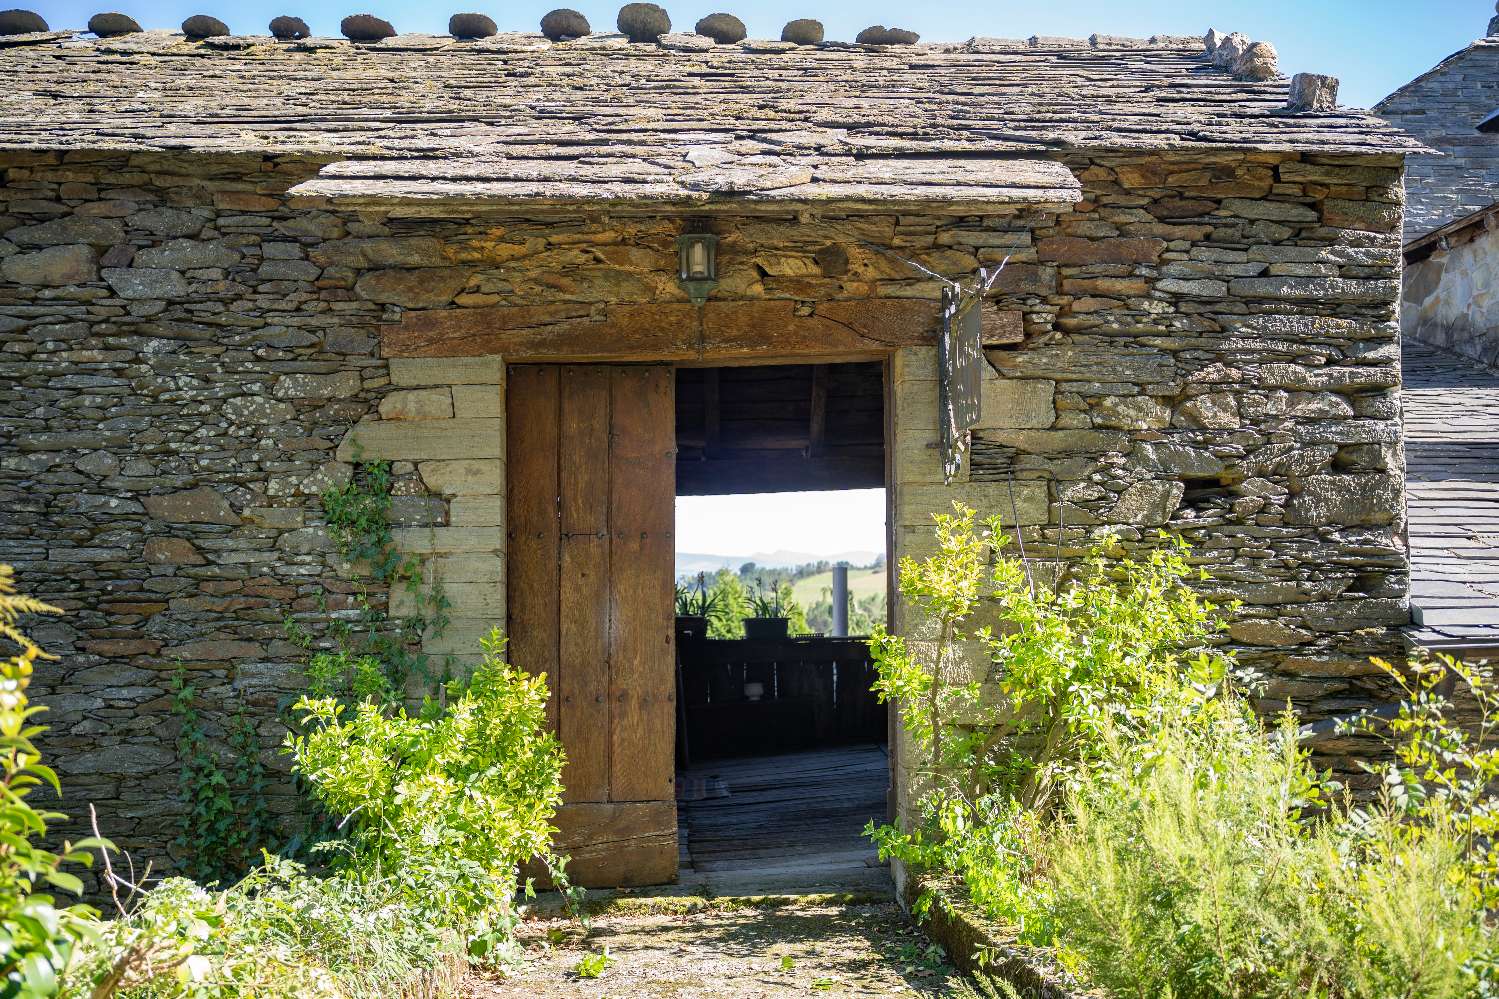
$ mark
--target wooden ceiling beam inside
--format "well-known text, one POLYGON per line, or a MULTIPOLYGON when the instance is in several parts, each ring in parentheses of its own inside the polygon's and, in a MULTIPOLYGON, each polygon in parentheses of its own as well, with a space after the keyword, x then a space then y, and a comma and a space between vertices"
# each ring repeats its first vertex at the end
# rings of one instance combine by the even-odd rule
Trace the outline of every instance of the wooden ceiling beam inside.
POLYGON ((828 390, 827 381, 828 376, 827 365, 813 365, 812 376, 810 410, 806 456, 810 458, 814 457, 822 445, 826 430, 826 415, 828 390))
POLYGON ((884 481, 884 400, 883 367, 880 363, 852 363, 677 369, 677 471, 679 495, 706 495, 879 487, 884 481))

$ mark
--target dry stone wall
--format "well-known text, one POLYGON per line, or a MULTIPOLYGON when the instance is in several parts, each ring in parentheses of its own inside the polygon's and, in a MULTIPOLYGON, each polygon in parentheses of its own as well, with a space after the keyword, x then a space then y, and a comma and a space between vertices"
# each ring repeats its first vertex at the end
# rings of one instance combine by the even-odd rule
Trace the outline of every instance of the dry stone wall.
POLYGON ((1244 602, 1230 635, 1243 660, 1276 677, 1265 693, 1267 708, 1293 701, 1314 719, 1378 695, 1367 656, 1399 653, 1395 628, 1408 619, 1396 310, 1400 270, 1400 171, 1398 162, 1325 158, 1291 161, 1258 155, 1156 163, 1124 158, 1077 163, 1092 196, 1051 233, 1038 233, 1041 259, 1056 261, 1060 290, 1081 296, 1055 322, 1056 340, 989 355, 1004 377, 1055 379, 1058 416, 1050 432, 984 433, 985 459, 1052 482, 1058 507, 1052 523, 1119 525, 1124 537, 1146 539, 1160 526, 1181 532, 1196 545, 1220 598, 1244 602), (1094 241, 1088 249, 1066 241, 1082 236, 1094 241))
MULTIPOLYGON (((50 710, 45 746, 63 774, 71 813, 97 802, 104 829, 160 869, 178 826, 178 770, 169 695, 171 673, 180 663, 201 687, 209 735, 221 739, 225 710, 243 702, 257 715, 267 761, 279 767, 277 709, 294 691, 298 649, 283 638, 283 617, 315 618, 318 596, 327 589, 330 613, 352 615, 352 590, 319 525, 318 493, 350 475, 333 453, 348 426, 371 409, 388 381, 372 326, 382 307, 361 302, 307 257, 307 245, 346 234, 346 223, 327 214, 292 212, 278 195, 316 168, 254 158, 183 160, 170 157, 6 154, 0 297, 0 411, 0 560, 15 564, 24 587, 67 610, 67 617, 39 623, 34 632, 62 660, 41 667, 35 690, 50 710)), ((284 784, 271 797, 272 811, 285 817, 295 806, 284 784)))
MULTIPOLYGON (((298 688, 297 650, 282 634, 286 614, 317 632, 331 615, 352 615, 356 581, 327 543, 317 494, 348 477, 354 452, 393 461, 400 546, 422 556, 454 602, 452 627, 428 648, 472 655, 479 634, 504 620, 504 375, 500 358, 381 360, 379 331, 410 309, 686 301, 672 274, 680 219, 644 216, 444 217, 427 209, 348 211, 282 197, 318 164, 276 158, 4 153, 5 203, 0 225, 0 471, 0 559, 16 565, 26 587, 69 610, 36 630, 63 659, 44 668, 38 693, 54 710, 49 738, 75 810, 96 801, 107 833, 160 862, 175 831, 177 770, 167 684, 178 662, 202 679, 211 724, 238 702, 257 711, 267 761, 280 768, 276 708, 298 688)), ((1215 593, 1244 600, 1231 643, 1274 675, 1266 705, 1292 700, 1319 721, 1381 698, 1367 655, 1396 655, 1407 614, 1398 390, 1399 160, 1184 153, 1068 159, 1087 195, 1069 214, 1005 209, 983 216, 888 214, 721 217, 722 300, 936 297, 938 284, 865 244, 885 245, 954 276, 1010 257, 996 304, 1023 324, 1024 342, 991 349, 984 423, 959 483, 944 487, 937 467, 935 362, 929 347, 903 350, 894 358, 896 555, 921 551, 928 517, 957 498, 1020 519, 1028 540, 1076 549, 1087 532, 1112 525, 1143 546, 1159 526, 1186 531, 1216 576, 1215 593)), ((1334 736, 1321 747, 1334 756, 1365 748, 1334 736)), ((296 810, 282 782, 272 800, 279 816, 296 810)))
MULTIPOLYGON (((1006 304, 1025 312, 1025 343, 987 351, 996 373, 985 384, 985 415, 963 483, 935 491, 936 462, 916 459, 934 440, 923 419, 936 393, 935 359, 930 349, 902 350, 894 367, 896 420, 897 555, 922 553, 928 538, 919 524, 940 501, 953 496, 1019 524, 1031 550, 1071 554, 1101 526, 1142 547, 1162 528, 1184 534, 1215 579, 1208 589, 1221 602, 1243 602, 1227 638, 1241 660, 1268 675, 1261 705, 1271 712, 1293 703, 1315 727, 1321 759, 1355 785, 1367 780, 1353 763, 1376 748, 1339 733, 1333 719, 1387 697, 1370 656, 1399 659, 1398 628, 1408 622, 1396 303, 1400 273, 1400 168, 1397 161, 1182 155, 1171 160, 1100 156, 1070 163, 1085 183, 1085 200, 1052 227, 1037 229, 1020 259, 1035 268, 1033 293, 1008 295, 1006 304)), ((922 624, 901 607, 896 626, 917 635, 922 624)), ((948 668, 983 673, 970 652, 948 668)))

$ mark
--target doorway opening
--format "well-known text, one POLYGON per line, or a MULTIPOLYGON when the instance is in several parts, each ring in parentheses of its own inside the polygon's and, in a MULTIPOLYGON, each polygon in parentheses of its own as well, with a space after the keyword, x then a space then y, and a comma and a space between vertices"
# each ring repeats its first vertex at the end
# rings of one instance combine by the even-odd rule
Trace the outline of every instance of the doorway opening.
POLYGON ((861 832, 868 821, 886 817, 890 778, 887 711, 871 690, 875 673, 866 640, 874 625, 887 623, 889 596, 885 364, 867 363, 677 368, 675 390, 676 441, 677 797, 682 877, 721 895, 743 890, 854 890, 884 886, 888 876, 861 832))

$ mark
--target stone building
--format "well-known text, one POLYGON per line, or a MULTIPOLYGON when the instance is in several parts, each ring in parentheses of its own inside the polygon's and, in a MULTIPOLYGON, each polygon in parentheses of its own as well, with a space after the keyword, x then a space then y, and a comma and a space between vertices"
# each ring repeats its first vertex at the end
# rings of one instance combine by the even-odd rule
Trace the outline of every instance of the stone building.
POLYGON ((1374 112, 1433 150, 1408 159, 1403 326, 1406 336, 1473 358, 1492 367, 1499 367, 1499 242, 1492 232, 1499 184, 1499 19, 1497 15, 1490 23, 1487 34, 1378 103, 1374 112))
MULTIPOLYGON (((727 44, 681 34, 638 45, 608 34, 554 44, 532 34, 471 41, 404 35, 374 43, 138 33, 102 40, 62 33, 9 37, 0 51, 0 155, 5 201, 0 219, 0 552, 30 591, 68 610, 35 630, 62 659, 38 679, 70 804, 97 803, 106 832, 151 858, 174 836, 179 805, 168 684, 179 664, 201 679, 214 716, 248 704, 274 761, 275 708, 297 686, 302 649, 285 639, 286 614, 315 633, 348 608, 356 584, 325 533, 319 492, 349 479, 356 455, 394 463, 398 544, 446 587, 452 622, 427 651, 472 656, 481 633, 509 621, 517 663, 551 671, 576 783, 560 820, 585 882, 654 882, 673 874, 670 556, 674 371, 752 365, 873 365, 883 396, 891 556, 921 553, 931 517, 957 499, 1004 515, 1030 543, 1069 552, 1105 526, 1143 546, 1163 527, 1190 537, 1219 597, 1243 601, 1227 638, 1244 661, 1268 671, 1267 702, 1328 720, 1383 697, 1368 656, 1399 657, 1409 616, 1400 409, 1399 301, 1403 157, 1419 146, 1367 113, 1334 108, 1327 80, 1298 80, 1294 105, 1269 47, 1241 37, 1038 39, 907 46, 727 44), (967 457, 950 483, 941 462, 940 282, 907 261, 956 281, 1008 260, 982 307, 982 409, 967 457), (571 556, 607 567, 587 596, 615 614, 606 633, 568 633, 585 600, 556 576, 571 556), (716 235, 716 285, 700 305, 678 276, 680 236, 716 235)), ((1319 750, 1345 771, 1358 740, 1333 736, 1319 750)), ((923 625, 897 606, 894 627, 919 642, 923 625)), ((838 474, 809 457, 804 473, 826 484, 838 474)), ((910 774, 897 746, 892 776, 899 795, 910 774)))
POLYGON ((1406 372, 1405 412, 1414 617, 1420 629, 1411 636, 1423 646, 1469 657, 1494 657, 1499 651, 1499 552, 1491 543, 1499 524, 1499 308, 1499 241, 1494 232, 1499 186, 1499 17, 1493 18, 1487 34, 1385 99, 1374 110, 1431 150, 1408 158, 1402 321, 1406 372))

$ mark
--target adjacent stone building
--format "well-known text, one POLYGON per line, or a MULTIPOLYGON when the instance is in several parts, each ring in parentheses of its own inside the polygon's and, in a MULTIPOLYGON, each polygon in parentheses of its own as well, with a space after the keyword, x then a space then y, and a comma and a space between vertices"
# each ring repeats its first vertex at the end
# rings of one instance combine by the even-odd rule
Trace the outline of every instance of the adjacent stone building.
POLYGON ((1497 203, 1408 243, 1405 249, 1406 269, 1403 298, 1402 325, 1406 336, 1464 356, 1489 367, 1499 369, 1499 236, 1496 232, 1497 203))
POLYGON ((1499 371, 1499 241, 1493 229, 1499 206, 1499 19, 1495 16, 1486 35, 1381 101, 1375 111, 1432 150, 1409 157, 1402 325, 1405 340, 1407 445, 1413 578, 1413 618, 1422 627, 1411 636, 1424 646, 1471 657, 1493 657, 1499 638, 1499 560, 1491 543, 1499 516, 1499 412, 1493 372, 1499 371))
MULTIPOLYGON (((427 649, 472 656, 481 633, 508 622, 520 649, 538 599, 572 600, 519 571, 536 562, 520 511, 599 493, 554 477, 606 467, 613 496, 641 498, 663 480, 618 478, 671 459, 659 436, 671 366, 877 362, 884 370, 892 556, 922 552, 931 516, 960 499, 1019 523, 1029 543, 1068 554, 1104 527, 1143 547, 1164 527, 1191 538, 1217 596, 1243 601, 1228 637, 1244 661, 1268 671, 1267 705, 1292 702, 1317 722, 1382 699, 1370 656, 1400 657, 1408 618, 1398 328, 1403 157, 1419 146, 1367 113, 1333 108, 1325 86, 1294 106, 1268 46, 1241 37, 996 40, 910 46, 727 44, 675 34, 641 45, 607 34, 554 44, 527 34, 472 41, 406 35, 371 44, 143 33, 101 40, 64 34, 11 37, 0 51, 0 156, 5 202, 0 211, 0 552, 30 591, 68 609, 35 631, 62 659, 38 679, 70 804, 97 803, 106 833, 158 860, 175 833, 177 772, 167 684, 179 663, 203 680, 212 718, 248 705, 274 763, 278 705, 298 686, 301 649, 285 639, 285 617, 319 634, 357 589, 324 532, 319 492, 349 478, 355 454, 394 463, 398 544, 444 583, 453 622, 427 649), (949 484, 939 456, 939 281, 906 261, 956 281, 1008 260, 984 307, 984 403, 968 460, 949 484), (615 384, 601 419, 638 421, 600 436, 608 452, 544 453, 560 384, 615 384), (700 306, 678 280, 678 236, 702 230, 717 237, 717 286, 700 306)), ((561 821, 586 882, 655 881, 675 870, 670 764, 670 606, 605 651, 603 685, 562 694, 559 725, 571 752, 606 725, 601 791, 571 801, 561 821)), ((670 563, 615 601, 629 567, 657 565, 662 537, 627 503, 610 507, 611 528, 560 532, 601 539, 617 553, 602 588, 626 616, 670 593, 670 563)), ((563 687, 594 660, 563 645, 554 661, 563 687)), ((1319 748, 1350 774, 1358 741, 1334 735, 1319 748)), ((897 606, 894 627, 919 642, 923 624, 897 606)), ((912 761, 895 752, 894 786, 906 789, 912 761)))
POLYGON ((1410 157, 1407 170, 1406 263, 1403 328, 1407 336, 1475 359, 1492 367, 1499 366, 1499 262, 1494 258, 1499 246, 1492 234, 1499 184, 1499 18, 1491 20, 1487 34, 1381 101, 1374 111, 1433 151, 1410 157))

